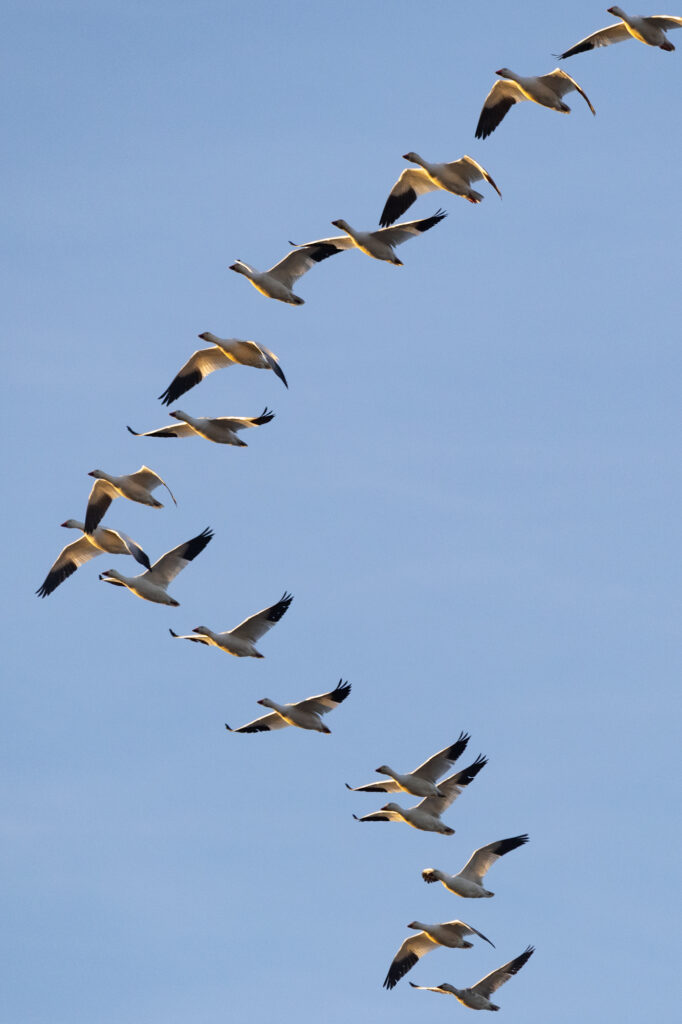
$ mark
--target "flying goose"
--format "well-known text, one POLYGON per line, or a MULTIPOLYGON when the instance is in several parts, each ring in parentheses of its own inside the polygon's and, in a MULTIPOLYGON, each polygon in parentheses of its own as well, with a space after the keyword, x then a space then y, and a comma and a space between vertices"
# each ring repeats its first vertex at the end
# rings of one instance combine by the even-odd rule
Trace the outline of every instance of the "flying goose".
MULTIPOLYGON (((108 528, 98 528, 91 534, 83 534, 80 538, 64 547, 50 569, 43 583, 36 592, 42 599, 50 594, 82 565, 103 553, 131 555, 146 568, 150 568, 150 563, 147 555, 139 545, 124 533, 108 528)), ((73 519, 69 519, 60 526, 84 531, 84 523, 73 519)))
POLYGON ((147 571, 135 577, 126 577, 114 570, 109 570, 99 575, 99 579, 112 584, 125 587, 144 600, 177 607, 180 603, 167 594, 167 588, 170 583, 198 554, 202 552, 213 536, 211 528, 206 528, 202 533, 162 555, 147 571))
POLYGON ((234 339, 221 339, 208 331, 198 335, 200 339, 210 343, 211 347, 196 350, 183 366, 159 398, 166 405, 170 405, 211 373, 219 369, 239 364, 261 369, 273 370, 288 389, 288 384, 277 358, 269 349, 253 341, 234 339))
POLYGON ((437 869, 427 868, 422 871, 422 878, 428 883, 442 882, 446 889, 455 894, 467 898, 492 897, 494 893, 485 889, 482 884, 483 878, 492 865, 502 856, 528 842, 529 838, 527 834, 493 842, 474 851, 463 869, 456 875, 447 874, 437 869))
POLYGON ((260 272, 242 260, 238 260, 228 268, 245 276, 257 290, 266 296, 289 304, 298 305, 304 304, 304 300, 295 294, 292 289, 296 281, 314 265, 338 252, 338 248, 320 243, 312 243, 289 253, 268 271, 260 272))
POLYGON ((197 418, 178 410, 169 413, 169 415, 180 421, 178 425, 173 425, 142 433, 134 431, 129 425, 127 430, 135 436, 173 438, 199 436, 216 443, 247 447, 246 443, 237 437, 237 432, 243 429, 259 426, 270 422, 274 417, 274 413, 265 408, 259 417, 237 417, 197 418))
POLYGON ((397 773, 387 765, 380 766, 376 772, 390 776, 391 781, 370 783, 359 787, 352 787, 346 783, 347 788, 353 791, 394 793, 400 791, 421 797, 442 795, 436 783, 437 779, 446 772, 465 750, 470 738, 468 734, 461 732, 457 741, 429 758, 412 772, 405 774, 397 773))
POLYGON ((408 928, 418 930, 418 934, 407 938, 399 948, 390 966, 383 984, 386 989, 393 989, 398 982, 418 961, 422 957, 440 945, 450 948, 473 948, 473 943, 464 939, 465 935, 477 935, 494 947, 493 943, 479 931, 458 920, 435 924, 427 924, 417 921, 407 924, 408 928))
POLYGON ((440 816, 454 801, 461 792, 487 763, 487 758, 480 755, 471 765, 438 784, 438 788, 444 796, 429 796, 411 808, 404 808, 395 803, 391 802, 383 806, 380 811, 365 815, 359 818, 353 815, 355 819, 361 822, 370 821, 403 821, 416 829, 435 832, 446 835, 453 835, 455 830, 443 823, 440 816))
POLYGON ((409 168, 404 170, 392 188, 381 215, 380 224, 385 227, 390 225, 412 205, 418 196, 439 189, 461 196, 471 203, 477 204, 483 199, 483 195, 471 187, 472 182, 485 179, 501 197, 501 192, 487 171, 468 155, 450 163, 430 163, 414 152, 404 154, 403 159, 419 164, 419 168, 409 168))
POLYGON ((574 79, 565 72, 558 68, 546 75, 537 77, 529 76, 521 76, 506 68, 494 72, 504 77, 493 85, 485 101, 476 130, 475 137, 484 139, 492 133, 515 103, 529 100, 563 113, 570 113, 570 107, 560 98, 574 89, 584 98, 592 113, 596 113, 587 96, 574 79))
POLYGON ((95 470, 89 473, 96 481, 91 490, 88 500, 84 528, 85 534, 92 534, 114 499, 121 497, 156 508, 163 507, 162 503, 152 497, 151 492, 160 486, 166 487, 173 501, 177 505, 175 498, 163 479, 146 466, 143 466, 133 474, 121 476, 112 476, 100 470, 95 470))
MULTIPOLYGON (((332 225, 344 231, 345 235, 322 239, 304 244, 303 248, 314 246, 328 247, 334 252, 357 248, 369 256, 401 266, 403 262, 394 254, 394 247, 425 232, 440 222, 447 214, 439 209, 435 215, 421 220, 405 222, 371 232, 363 232, 355 230, 344 220, 340 219, 332 221, 332 225)), ((300 246, 296 251, 302 251, 300 246)))
POLYGON ((254 645, 274 624, 278 622, 288 609, 293 599, 292 595, 285 592, 278 602, 258 612, 246 619, 232 630, 219 633, 214 632, 205 626, 196 627, 193 631, 194 635, 181 636, 169 629, 171 636, 217 647, 229 654, 239 657, 264 658, 254 645))
POLYGON ((563 53, 557 56, 562 59, 597 48, 606 46, 632 38, 651 46, 657 47, 669 52, 674 51, 675 47, 667 38, 666 31, 682 27, 682 17, 672 16, 659 16, 639 17, 626 14, 619 6, 612 6, 606 10, 621 19, 621 21, 593 33, 563 53))
POLYGON ((296 726, 303 729, 312 730, 327 734, 332 732, 321 720, 321 716, 339 706, 347 697, 351 690, 351 684, 340 679, 335 690, 294 703, 280 704, 267 698, 260 699, 257 703, 273 709, 273 713, 261 717, 237 729, 232 729, 226 722, 225 727, 230 732, 253 733, 277 730, 289 726, 296 726))
POLYGON ((459 989, 447 982, 435 987, 420 986, 410 982, 410 985, 414 988, 454 995, 460 1003, 472 1009, 497 1011, 501 1008, 490 1001, 489 997, 522 968, 534 952, 534 946, 528 946, 523 953, 487 975, 475 984, 469 988, 459 989))

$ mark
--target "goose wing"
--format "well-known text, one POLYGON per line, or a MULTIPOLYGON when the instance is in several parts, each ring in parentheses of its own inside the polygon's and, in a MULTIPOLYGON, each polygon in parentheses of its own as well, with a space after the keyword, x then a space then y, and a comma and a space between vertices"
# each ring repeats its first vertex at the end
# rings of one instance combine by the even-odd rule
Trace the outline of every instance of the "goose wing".
POLYGON ((351 684, 340 679, 334 690, 327 693, 311 697, 294 704, 294 707, 303 711, 312 712, 322 715, 339 706, 348 696, 351 690, 351 684))
POLYGON ((103 479, 96 479, 89 495, 84 524, 84 533, 91 534, 96 528, 108 509, 111 503, 118 495, 117 490, 107 481, 103 479))
POLYGON ((229 732, 248 733, 253 733, 278 730, 289 726, 289 723, 284 720, 279 714, 273 712, 258 718, 250 722, 239 728, 233 729, 225 722, 225 727, 229 732))
POLYGON ((267 272, 286 287, 290 289, 297 280, 317 263, 335 254, 345 248, 351 247, 353 243, 349 238, 345 238, 322 240, 306 244, 290 252, 267 272), (345 240, 349 245, 343 244, 345 240))
POLYGON ((661 29, 664 31, 668 31, 677 28, 682 28, 682 17, 674 16, 648 16, 644 20, 661 29))
POLYGON ((260 415, 256 417, 219 417, 213 419, 209 422, 217 424, 233 432, 239 431, 243 429, 259 426, 268 423, 274 418, 275 414, 266 407, 260 415))
POLYGON ((278 622, 288 609, 294 596, 285 592, 277 603, 258 612, 246 619, 236 627, 229 631, 231 635, 254 642, 261 638, 274 624, 278 622))
POLYGON ((434 216, 409 222, 405 222, 389 227, 385 227, 371 233, 376 238, 393 247, 401 244, 410 239, 430 229, 444 219, 446 212, 439 209, 434 216))
POLYGON ((392 989, 405 974, 427 953, 433 950, 438 944, 423 931, 405 939, 396 954, 388 970, 383 986, 388 989, 392 989))
POLYGON ((209 348, 196 350, 183 366, 159 398, 164 405, 171 405, 182 395, 199 383, 212 372, 230 365, 234 362, 222 349, 214 345, 209 348))
POLYGON ((137 483, 151 493, 155 489, 160 486, 164 486, 177 506, 177 502, 169 487, 160 476, 146 466, 142 466, 136 473, 130 475, 129 479, 137 483))
POLYGON ((79 567, 100 554, 100 550, 92 544, 89 538, 85 535, 64 547, 51 567, 41 586, 35 591, 42 599, 50 594, 65 580, 74 573, 79 567))
POLYGON ((485 180, 492 186, 501 198, 501 192, 493 179, 487 171, 476 161, 468 155, 465 155, 458 160, 444 165, 455 173, 469 184, 478 180, 485 180))
POLYGON ((440 928, 453 935, 461 937, 468 935, 476 935, 481 938, 495 948, 493 943, 481 932, 469 925, 459 920, 449 922, 445 922, 440 925, 440 928))
POLYGON ((438 185, 432 181, 427 172, 422 168, 409 168, 404 170, 392 188, 381 215, 380 224, 383 228, 392 225, 415 201, 418 196, 439 189, 438 185))
POLYGON ((470 738, 467 733, 461 732, 456 742, 430 757, 411 773, 431 782, 435 783, 461 755, 465 750, 470 738))
POLYGON ((525 834, 514 837, 497 841, 489 844, 478 849, 473 853, 459 875, 480 885, 483 878, 490 868, 500 857, 509 852, 528 842, 529 836, 525 834))
POLYGON ((534 951, 534 946, 528 946, 524 952, 499 968, 491 972, 471 987, 471 991, 481 995, 487 998, 498 989, 524 966, 534 951))
POLYGON ((558 68, 548 74, 543 76, 539 76, 538 80, 553 90, 558 96, 562 97, 569 92, 575 90, 583 97, 592 113, 596 114, 595 110, 586 94, 573 78, 560 68, 558 68))
POLYGON ((179 635, 169 628, 170 635, 174 638, 184 639, 208 645, 210 644, 210 640, 202 634, 196 635, 179 635))
POLYGON ((486 98, 480 115, 475 134, 476 138, 485 139, 494 131, 514 104, 528 99, 516 83, 509 79, 500 79, 494 83, 486 98))
POLYGON ((130 537, 121 531, 117 531, 107 527, 106 532, 115 536, 134 559, 148 569, 151 569, 151 564, 145 551, 130 537))
POLYGON ((401 816, 397 812, 390 810, 382 810, 371 813, 359 817, 353 814, 353 818, 357 821, 361 822, 386 821, 390 821, 399 822, 403 820, 401 816))
POLYGON ((231 339, 230 350, 224 354, 229 357, 230 361, 262 369, 263 360, 267 363, 269 368, 279 377, 288 389, 288 384, 277 358, 273 352, 264 346, 253 341, 244 341, 236 339, 231 339))
POLYGON ((372 792, 383 793, 397 793, 401 791, 397 783, 393 780, 388 780, 385 782, 377 782, 357 787, 352 787, 346 783, 346 788, 352 791, 372 792))
POLYGON ((621 21, 605 28, 597 31, 586 37, 570 48, 566 51, 558 55, 559 59, 564 59, 582 52, 586 52, 595 48, 605 47, 618 42, 624 41, 631 37, 625 24, 621 21))
POLYGON ((442 985, 433 987, 427 986, 421 986, 414 983, 410 981, 409 983, 412 988, 418 989, 437 992, 443 994, 453 994, 446 989, 442 985))
POLYGON ((164 588, 200 553, 201 553, 213 537, 213 531, 207 527, 202 533, 172 549, 160 557, 144 575, 146 580, 164 588))
POLYGON ((416 806, 427 813, 438 816, 452 804, 466 786, 475 778, 478 773, 487 763, 487 758, 479 755, 475 761, 468 767, 454 774, 447 779, 438 783, 438 788, 444 795, 440 797, 436 796, 426 797, 416 806))
POLYGON ((196 433, 190 424, 178 422, 162 428, 146 432, 136 432, 129 426, 127 426, 128 431, 135 436, 140 436, 170 438, 187 437, 196 435, 196 433))

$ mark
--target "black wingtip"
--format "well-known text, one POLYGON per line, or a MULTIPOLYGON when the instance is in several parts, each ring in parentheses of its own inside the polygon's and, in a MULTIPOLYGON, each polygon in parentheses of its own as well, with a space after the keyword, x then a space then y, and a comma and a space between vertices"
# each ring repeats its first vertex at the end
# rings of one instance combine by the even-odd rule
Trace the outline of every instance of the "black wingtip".
POLYGON ((226 722, 225 725, 225 729, 229 731, 234 731, 226 722))
POLYGON ((169 632, 171 636, 175 638, 179 638, 179 635, 169 628, 169 632))

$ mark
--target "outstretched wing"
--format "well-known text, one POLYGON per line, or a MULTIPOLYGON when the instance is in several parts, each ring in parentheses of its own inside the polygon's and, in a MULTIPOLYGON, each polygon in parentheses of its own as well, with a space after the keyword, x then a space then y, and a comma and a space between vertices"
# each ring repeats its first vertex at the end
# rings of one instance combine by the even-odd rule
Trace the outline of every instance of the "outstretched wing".
POLYGON ((456 742, 440 751, 428 759, 419 766, 411 774, 435 783, 461 755, 465 750, 470 738, 466 732, 461 732, 456 742))
POLYGON ((383 228, 392 225, 415 201, 418 196, 438 189, 438 185, 433 182, 426 171, 422 168, 409 168, 404 170, 392 188, 381 215, 380 224, 383 228))
POLYGON ((203 635, 179 635, 169 628, 170 635, 174 638, 184 639, 204 644, 209 645, 210 643, 209 639, 203 635))
POLYGON ((268 423, 274 418, 275 414, 266 407, 260 415, 256 417, 220 417, 212 419, 211 422, 218 424, 233 432, 239 431, 243 429, 259 426, 268 423))
POLYGON ((480 755, 471 765, 438 784, 438 788, 444 795, 440 797, 436 796, 430 796, 425 798, 416 806, 427 813, 439 816, 452 804, 466 786, 475 778, 478 773, 487 763, 487 758, 480 755))
POLYGON ((467 935, 476 935, 481 938, 495 948, 493 943, 481 932, 469 925, 459 920, 447 922, 440 925, 441 928, 459 937, 467 935))
POLYGON ((460 872, 460 876, 475 882, 480 885, 484 876, 493 864, 502 856, 528 842, 529 836, 526 834, 493 842, 476 850, 460 872))
POLYGON ((89 495, 85 518, 84 531, 87 535, 93 533, 108 509, 111 503, 118 495, 116 489, 104 479, 96 479, 89 495))
POLYGON ((444 219, 447 214, 442 210, 438 210, 436 214, 430 217, 409 222, 404 222, 393 226, 379 229, 371 234, 392 247, 399 245, 412 238, 430 229, 444 219))
POLYGON ((522 968, 534 952, 534 946, 528 946, 524 952, 512 960, 487 975, 471 987, 471 991, 481 995, 487 998, 499 988, 522 968))
POLYGON ((596 114, 595 110, 586 94, 573 78, 560 68, 558 68, 546 75, 538 77, 538 80, 549 87, 558 95, 562 97, 571 91, 575 90, 583 97, 592 113, 596 114))
POLYGON ((106 532, 112 534, 117 537, 122 545, 126 548, 128 553, 139 563, 149 570, 151 568, 151 564, 145 551, 130 537, 121 531, 117 531, 110 528, 106 528, 106 532))
POLYGON ((476 161, 468 155, 464 155, 463 157, 456 161, 444 165, 452 170, 469 184, 478 180, 485 180, 493 187, 500 197, 502 196, 501 192, 493 179, 487 171, 476 161))
POLYGON ((213 531, 207 527, 202 533, 170 550, 158 559, 152 566, 151 570, 144 574, 146 580, 165 588, 199 553, 201 553, 213 537, 213 531))
POLYGON ((677 28, 682 28, 682 17, 674 16, 648 16, 644 20, 661 29, 664 31, 668 31, 677 28))
POLYGON ((593 49, 606 46, 632 38, 625 25, 622 21, 597 31, 586 37, 564 52, 558 55, 559 59, 564 59, 582 52, 586 52, 593 49))
POLYGON ((353 244, 350 238, 345 238, 349 245, 343 245, 344 238, 324 240, 309 243, 289 253, 267 272, 278 280, 286 287, 290 289, 298 279, 316 264, 353 244))
POLYGON ((142 466, 136 473, 130 475, 129 479, 137 483, 151 493, 155 489, 159 486, 164 486, 177 506, 177 502, 169 487, 160 476, 146 466, 142 466))
POLYGON ((303 711, 312 712, 322 715, 339 706, 348 696, 351 690, 351 684, 340 679, 334 690, 324 694, 308 698, 295 704, 295 708, 303 711))
POLYGON ((88 537, 84 535, 73 542, 64 547, 50 569, 42 585, 35 591, 42 599, 50 594, 65 580, 74 573, 79 567, 100 554, 100 550, 92 544, 88 537))
POLYGON ((407 938, 402 944, 396 954, 390 966, 383 984, 386 989, 393 989, 398 982, 418 961, 421 957, 435 948, 438 944, 423 931, 407 938))
POLYGON ((353 813, 353 818, 357 821, 362 822, 385 821, 390 821, 399 822, 403 820, 400 815, 393 811, 387 811, 382 810, 358 817, 353 813))
POLYGON ((171 405, 182 395, 199 383, 207 376, 214 371, 233 364, 235 362, 224 351, 217 346, 211 346, 211 348, 196 350, 183 366, 159 398, 164 405, 171 405))
POLYGON ((514 104, 527 99, 516 83, 509 79, 500 79, 494 83, 486 98, 480 115, 475 134, 476 138, 485 139, 494 131, 514 104))
POLYGON ((189 424, 177 422, 162 428, 146 432, 136 432, 129 426, 127 426, 128 431, 135 436, 140 436, 170 438, 196 436, 196 432, 189 424))
POLYGON ((252 733, 272 731, 287 727, 290 723, 287 722, 278 714, 274 712, 258 718, 237 729, 233 729, 225 722, 225 727, 229 732, 248 733, 252 733))
POLYGON ((288 609, 294 596, 285 592, 282 597, 277 603, 262 610, 249 617, 229 632, 232 636, 254 642, 261 638, 274 624, 278 622, 288 609))

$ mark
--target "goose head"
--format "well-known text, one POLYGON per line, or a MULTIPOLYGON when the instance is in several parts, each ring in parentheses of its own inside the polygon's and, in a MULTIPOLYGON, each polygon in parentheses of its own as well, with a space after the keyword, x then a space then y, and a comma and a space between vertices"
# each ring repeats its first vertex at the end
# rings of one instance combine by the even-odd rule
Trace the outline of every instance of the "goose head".
POLYGON ((607 9, 607 13, 611 13, 615 16, 623 18, 625 12, 618 6, 614 5, 607 9))
POLYGON ((389 802, 381 807, 381 810, 399 812, 397 813, 402 813, 402 808, 397 803, 393 802, 389 802))
POLYGON ((422 158, 415 152, 411 151, 403 155, 403 159, 420 164, 422 162, 422 158))
POLYGON ((68 519, 61 524, 60 523, 61 527, 78 529, 82 531, 85 525, 81 522, 74 519, 68 519))
POLYGON ((88 475, 97 479, 107 479, 108 475, 104 472, 96 469, 97 470, 89 471, 88 475))
POLYGON ((119 583, 125 578, 117 570, 113 569, 111 570, 107 570, 99 574, 99 580, 102 580, 106 582, 119 583))
POLYGON ((349 233, 351 229, 349 224, 344 220, 342 219, 338 219, 331 222, 332 225, 336 227, 345 232, 349 233))
POLYGON ((406 926, 407 928, 415 930, 425 930, 425 925, 422 923, 417 921, 413 921, 406 926))
POLYGON ((233 264, 229 266, 229 269, 244 275, 251 278, 252 273, 251 269, 243 261, 239 260, 233 264))
POLYGON ((178 420, 187 422, 188 418, 187 414, 180 410, 170 411, 169 415, 174 418, 178 420))
POLYGON ((219 340, 212 332, 206 331, 198 335, 198 339, 206 341, 210 343, 214 343, 219 340))
POLYGON ((211 630, 204 626, 201 626, 193 628, 192 632, 196 633, 200 635, 210 636, 211 630))
POLYGON ((389 775, 393 774, 392 770, 388 765, 383 765, 374 770, 378 773, 389 775))
POLYGON ((501 68, 494 73, 506 79, 515 80, 516 76, 514 72, 507 68, 501 68))
POLYGON ((266 697, 257 701, 258 704, 262 705, 267 707, 274 708, 274 703, 271 699, 266 697))

